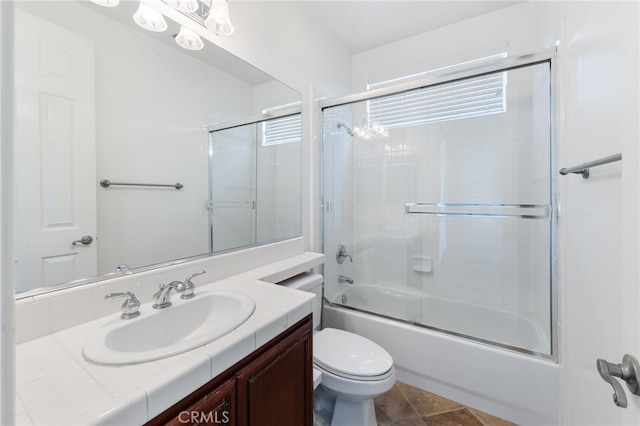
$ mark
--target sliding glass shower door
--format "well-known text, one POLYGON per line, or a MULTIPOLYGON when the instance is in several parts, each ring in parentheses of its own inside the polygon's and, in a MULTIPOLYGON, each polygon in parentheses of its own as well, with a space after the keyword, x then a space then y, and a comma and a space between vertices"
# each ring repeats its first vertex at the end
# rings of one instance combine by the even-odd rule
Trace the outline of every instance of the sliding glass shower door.
POLYGON ((548 356, 552 356, 552 250, 553 218, 551 115, 551 62, 543 62, 456 79, 371 99, 329 107, 323 109, 324 233, 327 258, 325 295, 329 301, 342 306, 381 315, 508 348, 548 356), (340 263, 331 255, 342 243, 351 256, 340 263))
POLYGON ((210 198, 208 202, 210 229, 210 248, 213 253, 241 247, 272 242, 299 236, 301 232, 301 170, 300 165, 301 113, 294 113, 277 117, 228 126, 223 125, 209 132, 209 182, 210 198))

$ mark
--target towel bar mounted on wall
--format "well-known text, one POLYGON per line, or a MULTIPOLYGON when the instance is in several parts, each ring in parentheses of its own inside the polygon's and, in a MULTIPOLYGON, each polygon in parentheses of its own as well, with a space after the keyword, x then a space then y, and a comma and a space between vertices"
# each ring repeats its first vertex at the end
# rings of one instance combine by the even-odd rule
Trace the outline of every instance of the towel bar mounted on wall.
POLYGON ((576 166, 565 168, 560 169, 559 172, 562 175, 566 175, 570 173, 581 174, 583 178, 588 179, 590 173, 589 168, 622 160, 622 153, 617 154, 613 155, 589 162, 584 163, 576 166))
POLYGON ((184 185, 180 183, 170 184, 159 184, 137 183, 130 183, 112 182, 106 179, 100 180, 100 187, 107 188, 114 185, 119 186, 133 186, 156 187, 172 187, 178 190, 184 187, 184 185))

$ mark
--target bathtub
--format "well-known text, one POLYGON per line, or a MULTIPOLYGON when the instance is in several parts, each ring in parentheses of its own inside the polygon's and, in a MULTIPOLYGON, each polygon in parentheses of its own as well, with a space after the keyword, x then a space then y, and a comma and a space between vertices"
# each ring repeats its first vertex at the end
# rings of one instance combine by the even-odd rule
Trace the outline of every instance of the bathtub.
MULTIPOLYGON (((405 289, 374 285, 352 285, 337 294, 333 301, 347 306, 325 304, 323 308, 323 326, 343 329, 365 336, 385 348, 393 357, 398 380, 516 423, 524 425, 553 425, 559 423, 559 368, 556 362, 490 345, 481 341, 473 341, 463 337, 355 310, 365 307, 382 315, 394 316, 401 312, 411 321, 429 324, 437 328, 444 313, 461 312, 459 303, 435 298, 426 298, 421 294, 405 289)), ((476 306, 464 306, 468 314, 456 316, 456 327, 476 327, 476 331, 487 328, 482 338, 490 341, 496 327, 502 327, 500 333, 511 330, 522 330, 521 340, 531 347, 542 351, 547 348, 542 336, 525 317, 509 316, 504 312, 476 306)))
POLYGON ((346 287, 335 295, 333 302, 346 306, 396 318, 401 318, 413 323, 423 324, 438 330, 446 330, 451 333, 469 337, 507 347, 545 355, 550 353, 550 339, 539 326, 525 316, 512 312, 475 304, 435 297, 429 297, 414 291, 397 287, 393 282, 385 285, 354 285, 346 287))

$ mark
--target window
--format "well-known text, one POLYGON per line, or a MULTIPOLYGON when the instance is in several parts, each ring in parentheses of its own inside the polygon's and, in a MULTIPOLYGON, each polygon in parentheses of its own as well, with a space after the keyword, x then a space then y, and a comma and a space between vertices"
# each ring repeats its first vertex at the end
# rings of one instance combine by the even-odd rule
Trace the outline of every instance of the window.
POLYGON ((286 116, 279 118, 268 120, 262 122, 262 146, 268 146, 289 143, 301 142, 301 113, 292 115, 286 116))
MULTIPOLYGON (((506 75, 503 71, 485 75, 421 89, 417 89, 368 101, 369 122, 373 125, 378 125, 387 129, 487 115, 505 112, 505 95, 506 75)), ((367 88, 372 89, 387 87, 397 84, 421 79, 430 75, 451 72, 507 56, 504 54, 499 54, 411 75, 370 84, 367 88)))

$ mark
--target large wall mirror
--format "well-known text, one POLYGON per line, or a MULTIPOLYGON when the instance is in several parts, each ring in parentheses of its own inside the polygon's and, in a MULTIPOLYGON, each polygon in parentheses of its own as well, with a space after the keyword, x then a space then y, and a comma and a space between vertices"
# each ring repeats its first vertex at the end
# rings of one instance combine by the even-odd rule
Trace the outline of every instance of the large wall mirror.
POLYGON ((17 297, 55 290, 213 253, 299 236, 301 232, 300 189, 300 136, 299 93, 207 41, 201 51, 189 51, 178 46, 174 39, 180 26, 167 18, 168 29, 160 34, 144 30, 131 20, 139 2, 121 1, 118 7, 106 8, 87 1, 16 1, 15 24, 15 63, 17 115, 15 154, 15 263, 17 297))

